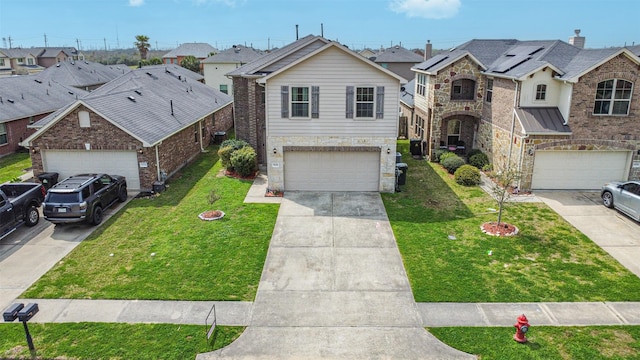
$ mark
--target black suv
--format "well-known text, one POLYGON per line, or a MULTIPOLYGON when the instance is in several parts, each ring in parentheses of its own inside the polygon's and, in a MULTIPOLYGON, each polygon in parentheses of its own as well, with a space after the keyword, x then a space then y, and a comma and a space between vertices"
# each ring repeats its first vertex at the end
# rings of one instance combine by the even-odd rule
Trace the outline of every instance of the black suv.
POLYGON ((117 175, 97 174, 81 174, 66 178, 49 189, 43 204, 43 214, 45 219, 56 224, 69 223, 85 221, 94 225, 101 223, 103 216, 103 209, 107 208, 117 201, 124 202, 127 198, 127 190, 125 177, 117 175))

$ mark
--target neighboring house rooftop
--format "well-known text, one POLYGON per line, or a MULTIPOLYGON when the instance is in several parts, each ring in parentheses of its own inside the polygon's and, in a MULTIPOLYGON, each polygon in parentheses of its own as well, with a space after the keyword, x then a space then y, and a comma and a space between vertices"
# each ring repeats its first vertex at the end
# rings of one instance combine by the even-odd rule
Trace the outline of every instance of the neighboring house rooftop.
MULTIPOLYGON (((145 68, 133 70, 113 80, 75 102, 33 124, 33 128, 48 128, 78 106, 83 105, 102 116, 118 127, 143 143, 146 147, 155 145, 167 138, 231 103, 232 97, 199 82, 188 78, 179 78, 166 72, 162 65, 155 68, 145 68)), ((30 139, 37 137, 39 132, 33 135, 30 139)))
POLYGON ((403 86, 401 91, 400 94, 400 101, 410 107, 414 107, 414 102, 415 82, 415 78, 404 85, 403 86))
POLYGON ((211 53, 216 53, 218 50, 209 44, 207 43, 184 43, 177 48, 169 52, 162 57, 165 58, 174 58, 187 56, 191 55, 199 59, 204 59, 210 56, 211 53))
POLYGON ((625 54, 639 63, 637 55, 631 49, 625 48, 583 49, 558 40, 521 41, 510 39, 502 40, 472 40, 444 53, 439 54, 413 67, 412 69, 429 73, 436 73, 462 58, 467 56, 483 67, 486 74, 501 77, 521 79, 528 75, 545 67, 549 67, 558 73, 557 77, 562 80, 574 82, 582 75, 598 65, 619 54, 625 54))
POLYGON ((36 75, 26 75, 24 76, 19 76, 0 78, 0 122, 6 122, 25 118, 55 111, 65 106, 88 93, 85 91, 67 86, 54 82, 46 82, 40 81, 36 75))
POLYGON ((402 47, 398 45, 382 50, 369 58, 376 63, 419 63, 423 61, 423 56, 419 55, 412 51, 402 47))
POLYGON ((84 61, 65 61, 60 62, 53 66, 49 67, 37 75, 39 79, 46 83, 50 81, 79 88, 97 86, 104 84, 132 70, 125 65, 104 65, 99 63, 84 61))
POLYGON ((225 50, 219 53, 209 57, 202 61, 201 63, 224 63, 245 64, 255 60, 264 54, 262 51, 253 48, 240 45, 233 45, 233 47, 225 50))
POLYGON ((192 71, 176 64, 161 64, 157 65, 153 65, 143 66, 142 69, 159 69, 163 70, 167 73, 180 78, 184 77, 189 78, 196 81, 202 82, 205 77, 200 74, 192 71))

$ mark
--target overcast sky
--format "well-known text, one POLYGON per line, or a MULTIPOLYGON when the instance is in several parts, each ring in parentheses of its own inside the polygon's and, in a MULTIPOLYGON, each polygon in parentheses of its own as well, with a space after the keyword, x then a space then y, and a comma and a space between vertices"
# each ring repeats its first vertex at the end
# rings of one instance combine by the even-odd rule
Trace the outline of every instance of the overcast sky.
POLYGON ((423 48, 428 39, 436 49, 450 48, 472 39, 567 40, 574 34, 574 29, 580 29, 588 47, 595 48, 640 44, 640 0, 313 0, 0 0, 0 36, 3 40, 2 47, 18 47, 45 46, 45 36, 47 46, 75 46, 82 50, 124 48, 132 48, 137 34, 149 36, 152 49, 171 49, 184 42, 206 42, 219 49, 225 49, 235 44, 244 44, 262 49, 280 47, 296 40, 296 24, 300 37, 310 34, 321 35, 355 49, 387 47, 400 44, 408 48, 423 48))

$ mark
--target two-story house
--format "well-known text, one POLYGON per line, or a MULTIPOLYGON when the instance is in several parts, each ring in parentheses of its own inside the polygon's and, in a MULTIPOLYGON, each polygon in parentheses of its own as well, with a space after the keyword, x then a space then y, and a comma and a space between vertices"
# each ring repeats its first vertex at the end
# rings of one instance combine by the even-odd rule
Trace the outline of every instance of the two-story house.
POLYGON ((230 72, 234 86, 236 135, 256 147, 269 175, 269 187, 276 190, 365 191, 393 192, 395 180, 395 160, 400 84, 407 82, 402 77, 368 60, 340 44, 318 36, 309 35, 230 72))
MULTIPOLYGON (((162 57, 163 64, 171 64, 180 65, 183 59, 188 56, 193 56, 201 62, 213 54, 217 53, 219 51, 216 48, 207 43, 183 43, 175 49, 171 50, 162 57)), ((202 62, 200 65, 200 71, 202 71, 202 62)))
POLYGON ((640 175, 640 101, 634 90, 638 83, 640 58, 627 48, 586 49, 560 41, 473 40, 415 66, 415 112, 418 123, 424 124, 423 136, 430 154, 436 149, 444 147, 463 154, 473 147, 488 153, 496 170, 515 169, 521 174, 520 189, 597 189, 608 180, 637 179, 640 175))
POLYGON ((415 65, 424 61, 423 56, 418 54, 399 45, 396 45, 389 48, 382 49, 368 58, 383 67, 401 76, 406 79, 412 79, 414 75, 411 69, 415 65))
POLYGON ((232 47, 207 58, 202 61, 204 76, 206 84, 223 92, 229 94, 233 94, 232 85, 232 80, 226 76, 226 74, 242 66, 255 60, 263 55, 262 51, 253 48, 240 45, 233 45, 232 47))

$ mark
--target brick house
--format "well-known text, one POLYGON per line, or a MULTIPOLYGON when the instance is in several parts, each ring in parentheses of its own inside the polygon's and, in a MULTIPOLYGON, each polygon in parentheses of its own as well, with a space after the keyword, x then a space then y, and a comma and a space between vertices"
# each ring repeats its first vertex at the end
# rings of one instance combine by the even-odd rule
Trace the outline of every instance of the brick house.
POLYGON ((389 48, 382 49, 373 55, 369 56, 368 58, 383 67, 401 76, 406 79, 412 79, 414 75, 411 69, 414 65, 418 64, 424 61, 424 57, 399 45, 396 45, 389 48))
POLYGON ((81 97, 87 94, 87 92, 54 82, 43 82, 35 75, 19 76, 0 78, 0 157, 17 152, 21 149, 20 143, 36 131, 27 127, 30 125, 81 97))
POLYGON ((36 176, 43 172, 58 172, 62 178, 79 173, 102 172, 126 176, 129 190, 151 190, 155 181, 164 181, 188 163, 208 146, 215 131, 226 131, 233 126, 232 98, 199 82, 166 71, 162 68, 149 69, 138 69, 127 73, 34 124, 38 131, 23 142, 31 151, 33 169, 36 176))
POLYGON ((243 65, 251 62, 265 54, 262 51, 241 45, 233 45, 232 47, 207 58, 201 62, 206 84, 223 92, 229 94, 233 94, 232 81, 225 75, 243 65))
POLYGON ((400 84, 407 82, 402 77, 374 63, 341 45, 319 36, 308 35, 229 73, 233 80, 236 115, 235 122, 236 136, 247 141, 257 149, 262 164, 266 164, 269 177, 269 187, 276 190, 331 191, 370 191, 393 192, 395 180, 395 160, 400 84))
MULTIPOLYGON (((193 56, 201 62, 207 58, 213 54, 217 53, 219 51, 216 48, 207 43, 184 43, 177 47, 177 48, 170 51, 162 57, 163 64, 171 64, 180 65, 183 59, 187 56, 193 56)), ((203 67, 202 62, 200 65, 200 72, 202 72, 203 67)))
POLYGON ((557 41, 472 40, 415 66, 415 120, 425 127, 413 131, 410 136, 422 135, 430 155, 435 149, 444 148, 464 154, 471 148, 477 148, 488 154, 495 169, 502 170, 508 167, 520 171, 520 189, 598 189, 605 182, 611 180, 636 179, 640 176, 640 126, 640 100, 633 90, 638 85, 640 58, 629 48, 583 49, 584 38, 572 38, 569 43, 557 41))

